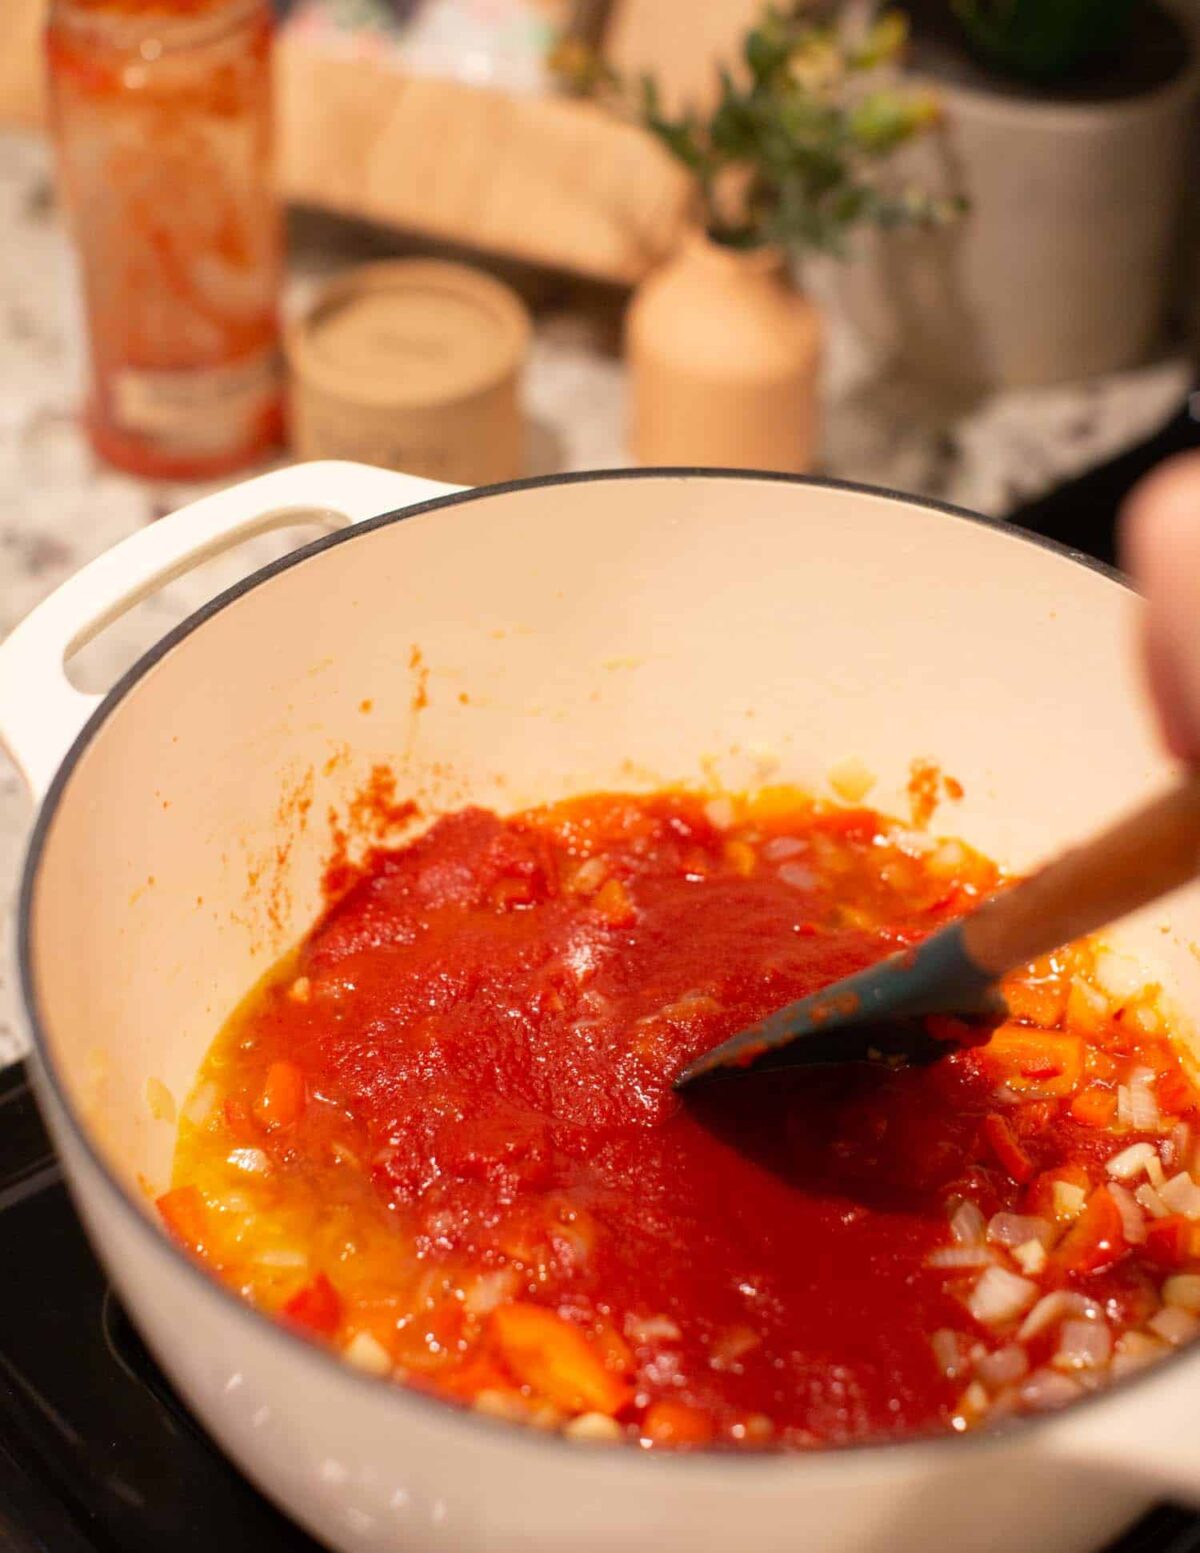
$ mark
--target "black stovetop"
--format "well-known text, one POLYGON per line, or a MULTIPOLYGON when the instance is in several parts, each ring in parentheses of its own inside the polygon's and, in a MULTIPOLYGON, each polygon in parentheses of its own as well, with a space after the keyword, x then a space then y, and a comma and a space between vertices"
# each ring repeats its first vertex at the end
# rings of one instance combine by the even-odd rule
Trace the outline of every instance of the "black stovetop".
MULTIPOLYGON (((240 1553, 316 1553, 316 1544, 282 1517, 230 1467, 180 1403, 125 1317, 84 1239, 20 1065, 0 1072, 0 1456, 0 1547, 9 1553, 211 1553, 217 1547, 240 1553)), ((1169 1505, 1150 1514, 1107 1553, 1200 1553, 1200 1518, 1169 1505)))

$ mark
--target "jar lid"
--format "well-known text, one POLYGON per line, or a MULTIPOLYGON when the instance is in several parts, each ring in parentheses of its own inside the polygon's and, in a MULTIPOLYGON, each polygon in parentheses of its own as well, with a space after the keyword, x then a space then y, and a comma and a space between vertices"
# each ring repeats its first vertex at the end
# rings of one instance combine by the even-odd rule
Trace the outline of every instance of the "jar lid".
POLYGON ((329 284, 304 317, 287 330, 287 350, 292 370, 305 382, 347 402, 380 407, 438 405, 467 398, 518 372, 530 334, 530 317, 512 289, 490 276, 463 265, 441 261, 395 260, 363 265, 329 284))

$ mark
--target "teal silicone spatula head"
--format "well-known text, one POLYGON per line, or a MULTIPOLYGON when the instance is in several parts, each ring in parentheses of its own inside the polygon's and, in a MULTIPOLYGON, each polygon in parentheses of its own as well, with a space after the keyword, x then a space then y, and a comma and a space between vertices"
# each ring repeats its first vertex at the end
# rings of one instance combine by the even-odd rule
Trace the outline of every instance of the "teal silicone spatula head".
POLYGON ((760 1064, 857 1062, 877 1055, 891 1060, 926 1061, 952 1046, 925 1023, 930 1015, 959 1015, 982 1036, 1005 1008, 995 985, 1001 977, 1039 956, 1110 923, 1194 878, 1200 870, 1200 775, 1192 773, 1167 794, 1021 882, 992 897, 976 911, 935 934, 914 949, 902 951, 819 992, 779 1010, 692 1061, 676 1078, 676 1088, 760 1064))

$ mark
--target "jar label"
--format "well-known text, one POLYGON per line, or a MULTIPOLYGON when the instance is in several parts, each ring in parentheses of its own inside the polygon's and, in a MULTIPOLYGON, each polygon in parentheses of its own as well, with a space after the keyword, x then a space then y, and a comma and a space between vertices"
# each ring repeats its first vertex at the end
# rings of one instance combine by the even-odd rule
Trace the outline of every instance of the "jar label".
POLYGON ((116 425, 123 431, 156 439, 163 447, 179 453, 215 453, 236 449, 255 436, 263 416, 275 406, 281 391, 281 358, 273 347, 237 362, 186 369, 121 368, 111 376, 111 414, 116 425))

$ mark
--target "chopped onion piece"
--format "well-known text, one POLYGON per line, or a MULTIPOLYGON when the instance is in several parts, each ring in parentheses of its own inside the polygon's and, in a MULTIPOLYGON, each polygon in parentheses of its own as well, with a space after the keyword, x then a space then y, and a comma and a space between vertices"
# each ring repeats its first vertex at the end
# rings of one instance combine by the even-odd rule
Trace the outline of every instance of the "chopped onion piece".
POLYGON ((624 1432, 620 1424, 607 1415, 596 1412, 588 1412, 573 1418, 563 1425, 562 1433, 571 1439, 595 1442, 614 1442, 622 1439, 624 1432))
POLYGON ((1147 1183, 1139 1187, 1134 1194, 1137 1202, 1154 1217, 1161 1218, 1168 1216, 1170 1210, 1154 1187, 1147 1183))
POLYGON ((1167 1346, 1159 1339, 1138 1331, 1131 1331, 1124 1334, 1118 1340, 1110 1371, 1115 1377, 1128 1374, 1160 1359, 1168 1350, 1167 1346))
POLYGON ((1190 1163, 1191 1139, 1191 1130, 1187 1122, 1180 1122, 1175 1125, 1169 1137, 1162 1145, 1162 1156, 1165 1163, 1178 1169, 1187 1169, 1190 1163))
POLYGON ((992 1266, 996 1259, 986 1246, 952 1246, 935 1250, 926 1260, 926 1266, 943 1269, 978 1269, 992 1266))
POLYGON ((987 1355, 976 1364, 976 1377, 993 1391, 997 1391, 1020 1380, 1029 1372, 1029 1361, 1025 1350, 1018 1345, 1010 1344, 987 1355))
POLYGON ((1025 1275, 1036 1276, 1044 1271, 1047 1261, 1047 1253, 1045 1245, 1039 1241, 1031 1240, 1013 1248, 1011 1253, 1025 1275))
POLYGON ((1108 1174, 1114 1178, 1122 1181, 1133 1180, 1146 1171, 1151 1160, 1158 1160, 1154 1147, 1146 1142, 1139 1142, 1129 1146, 1108 1160, 1106 1167, 1108 1174))
POLYGON ((1167 1278, 1163 1285, 1162 1294, 1163 1300, 1168 1306, 1177 1307, 1194 1314, 1200 1314, 1200 1274, 1178 1274, 1167 1278))
POLYGON ((958 1244, 966 1246, 975 1246, 983 1243, 986 1222, 981 1210, 971 1201, 962 1201, 957 1206, 951 1218, 950 1225, 951 1234, 958 1244))
POLYGON ((979 1423, 991 1406, 991 1400, 986 1390, 977 1381, 973 1381, 959 1399, 955 1412, 951 1419, 951 1427, 961 1433, 979 1423))
POLYGON ((939 1329, 932 1334, 931 1343, 935 1360, 942 1374, 948 1379, 956 1379, 964 1375, 969 1365, 963 1352, 959 1334, 950 1329, 939 1329))
POLYGON ((975 1319, 986 1325, 999 1325, 1013 1319, 1030 1308, 1038 1297, 1038 1286, 1030 1280, 997 1266, 986 1269, 966 1301, 968 1308, 975 1319))
POLYGON ((1177 1346, 1190 1340, 1200 1331, 1200 1318, 1191 1312, 1174 1305, 1167 1305, 1146 1323, 1149 1330, 1173 1346, 1177 1346))
POLYGON ((731 798, 722 796, 714 798, 707 802, 704 807, 705 816, 714 827, 720 830, 727 830, 733 825, 735 817, 734 806, 731 798))
POLYGON ((227 1157, 227 1163, 245 1174, 266 1174, 270 1168, 270 1160, 263 1150, 253 1147, 240 1147, 232 1150, 227 1157))
POLYGON ((1099 1319, 1101 1315, 1100 1307, 1082 1294, 1068 1290, 1057 1290, 1042 1297, 1028 1314, 1017 1335, 1019 1342, 1027 1342, 1056 1323, 1069 1317, 1081 1317, 1093 1320, 1099 1319))
POLYGON ((1093 970, 1094 979, 1102 989, 1119 1002, 1126 1002, 1142 993, 1146 987, 1145 978, 1136 959, 1131 956, 1107 949, 1096 954, 1093 970))
POLYGON ((643 1317, 628 1315, 624 1323, 625 1335, 634 1343, 647 1344, 678 1341, 682 1335, 679 1326, 666 1315, 643 1317))
POLYGON ((1186 1172, 1180 1172, 1169 1180, 1157 1191, 1162 1202, 1170 1212, 1178 1213, 1191 1220, 1200 1220, 1200 1188, 1186 1172))
POLYGON ((1075 1219, 1082 1213, 1087 1197, 1086 1189, 1071 1182, 1054 1180, 1052 1193, 1054 1215, 1060 1221, 1069 1221, 1075 1219))
POLYGON ((1159 1156, 1155 1155, 1148 1163, 1146 1172, 1150 1183, 1156 1189, 1161 1189, 1166 1179, 1166 1175, 1159 1156))
POLYGON ((749 1326, 733 1326, 718 1334, 711 1345, 709 1364, 715 1370, 742 1373, 741 1360, 761 1344, 761 1337, 749 1326))
POLYGON ((1020 1386, 1018 1394, 1021 1402, 1026 1408, 1037 1411, 1059 1407, 1076 1399, 1081 1393, 1081 1388, 1075 1380, 1053 1370, 1043 1368, 1033 1372, 1020 1386))
POLYGON ((1131 1081, 1130 1088, 1130 1124, 1137 1131, 1153 1131, 1159 1126, 1161 1118, 1155 1094, 1148 1084, 1131 1081))
POLYGON ((1011 1248, 1021 1246, 1031 1241, 1039 1242, 1042 1246, 1048 1246, 1056 1236, 1054 1226, 1044 1219, 1035 1216, 1001 1212, 993 1216, 987 1226, 987 1240, 1011 1248))
POLYGON ((847 803, 853 804, 861 802, 875 784, 877 778, 860 758, 852 757, 840 762, 828 771, 828 779, 837 796, 847 803))
POLYGON ((1126 1189, 1114 1181, 1109 1187, 1109 1193, 1116 1205, 1121 1216, 1123 1233, 1127 1244, 1132 1246, 1145 1243, 1146 1237, 1146 1229, 1144 1216, 1136 1201, 1126 1189))
POLYGON ((778 872, 780 879, 785 883, 798 890, 811 890, 817 883, 817 876, 811 869, 796 863, 784 863, 779 867, 778 872))
POLYGON ((1132 1125, 1132 1107, 1130 1086, 1126 1085, 1119 1085, 1117 1089, 1117 1120, 1120 1125, 1128 1127, 1132 1125))
POLYGON ((470 1315, 479 1316, 486 1315, 516 1294, 520 1281, 517 1271, 509 1267, 486 1271, 476 1277, 464 1293, 463 1307, 470 1315))
POLYGON ((782 836, 771 839, 763 845, 762 854, 765 860, 772 862, 782 861, 797 856, 806 850, 806 843, 794 837, 782 836))
POLYGON ((202 1127, 210 1119, 221 1099, 221 1089, 215 1081, 208 1081, 198 1087, 185 1104, 181 1113, 184 1120, 196 1127, 202 1127))
POLYGON ((1068 1369, 1093 1369, 1107 1366, 1112 1356, 1112 1336, 1108 1325, 1102 1320, 1069 1319, 1064 1321, 1060 1330, 1059 1346, 1053 1360, 1055 1366, 1068 1369))
POLYGON ((256 1256, 255 1261, 261 1266, 272 1268, 295 1269, 306 1267, 308 1263, 308 1256, 304 1251, 294 1248, 280 1247, 265 1249, 256 1256))
POLYGON ((382 1377, 390 1374, 393 1367, 390 1355, 381 1343, 369 1332, 359 1331, 350 1341, 343 1350, 343 1356, 350 1364, 366 1373, 382 1377))

